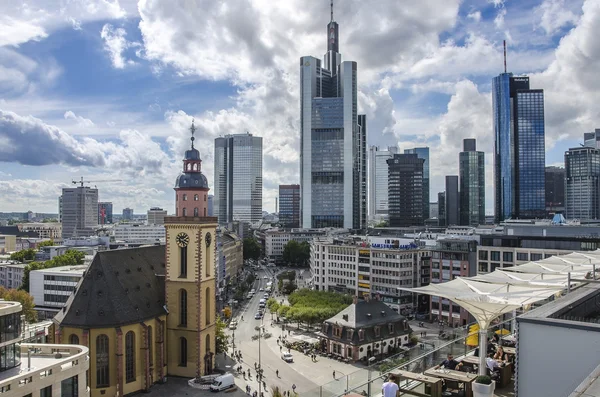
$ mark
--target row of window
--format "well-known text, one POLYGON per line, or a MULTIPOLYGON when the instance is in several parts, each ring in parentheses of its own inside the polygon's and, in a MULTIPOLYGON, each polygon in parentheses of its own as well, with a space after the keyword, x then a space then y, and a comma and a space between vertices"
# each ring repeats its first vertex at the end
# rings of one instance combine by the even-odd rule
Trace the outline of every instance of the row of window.
MULTIPOLYGON (((180 307, 179 316, 180 314, 179 323, 179 327, 187 327, 188 321, 188 297, 187 290, 183 289, 180 289, 179 294, 179 301, 180 307)), ((211 293, 210 288, 206 288, 204 303, 205 321, 205 326, 208 326, 211 322, 211 309, 210 305, 211 297, 211 293)))
MULTIPOLYGON (((182 194, 182 201, 188 201, 188 198, 186 193, 182 194)), ((193 199, 193 201, 199 201, 199 196, 198 194, 194 194, 193 199)), ((205 193, 203 196, 205 203, 207 200, 207 196, 205 193)), ((176 201, 178 201, 178 199, 179 195, 176 195, 176 201)))

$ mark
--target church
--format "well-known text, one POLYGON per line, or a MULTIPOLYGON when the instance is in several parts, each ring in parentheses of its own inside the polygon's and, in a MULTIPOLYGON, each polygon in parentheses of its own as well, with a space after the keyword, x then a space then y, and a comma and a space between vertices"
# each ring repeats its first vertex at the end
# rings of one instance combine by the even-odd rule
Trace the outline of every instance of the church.
POLYGON ((166 381, 169 375, 192 378, 210 374, 214 367, 216 322, 215 299, 215 256, 217 217, 207 217, 207 196, 209 189, 207 179, 202 173, 200 154, 194 147, 194 126, 192 122, 191 149, 185 152, 182 171, 175 183, 176 216, 165 217, 166 246, 147 246, 98 252, 75 291, 62 309, 55 317, 51 326, 50 343, 79 344, 90 348, 89 385, 92 397, 109 396, 122 396, 148 390, 154 383, 166 381))

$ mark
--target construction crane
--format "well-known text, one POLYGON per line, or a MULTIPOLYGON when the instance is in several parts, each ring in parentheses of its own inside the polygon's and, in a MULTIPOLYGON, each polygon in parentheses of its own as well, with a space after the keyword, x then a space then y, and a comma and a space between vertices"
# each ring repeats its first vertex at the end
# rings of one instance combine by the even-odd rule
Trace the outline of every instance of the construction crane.
POLYGON ((72 184, 80 184, 83 188, 85 183, 91 183, 110 182, 118 182, 123 181, 118 179, 108 180, 104 180, 88 181, 84 181, 83 177, 82 176, 80 181, 72 180, 72 184))

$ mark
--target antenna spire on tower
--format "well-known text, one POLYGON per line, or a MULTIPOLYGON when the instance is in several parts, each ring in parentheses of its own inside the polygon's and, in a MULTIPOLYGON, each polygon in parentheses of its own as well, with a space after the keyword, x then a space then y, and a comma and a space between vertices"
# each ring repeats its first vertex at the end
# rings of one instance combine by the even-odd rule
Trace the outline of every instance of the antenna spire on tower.
POLYGON ((194 134, 196 130, 195 126, 194 125, 194 119, 192 119, 192 124, 190 128, 191 134, 192 134, 191 139, 191 146, 193 150, 194 148, 194 143, 195 137, 194 139, 194 134))
POLYGON ((504 73, 507 73, 507 69, 506 54, 506 40, 503 40, 504 52, 504 73))
POLYGON ((331 22, 333 22, 334 21, 333 16, 333 0, 331 0, 330 4, 331 10, 331 22))

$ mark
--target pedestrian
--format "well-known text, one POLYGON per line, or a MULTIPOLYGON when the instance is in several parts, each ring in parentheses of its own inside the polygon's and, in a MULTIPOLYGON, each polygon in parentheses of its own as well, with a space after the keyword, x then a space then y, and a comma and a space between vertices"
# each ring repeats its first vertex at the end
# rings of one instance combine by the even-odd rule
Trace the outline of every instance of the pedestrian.
POLYGON ((244 380, 246 377, 246 372, 244 369, 243 374, 244 380))
POLYGON ((255 370, 257 368, 257 364, 255 361, 254 366, 255 370))
POLYGON ((333 374, 333 378, 336 379, 336 372, 334 369, 333 374))
POLYGON ((396 382, 396 376, 393 374, 391 374, 388 379, 388 381, 383 384, 382 389, 382 397, 396 397, 397 393, 399 389, 398 385, 396 382))
POLYGON ((276 375, 279 379, 279 372, 280 371, 276 370, 276 375))
POLYGON ((280 353, 282 350, 282 346, 278 346, 280 347, 280 353))

